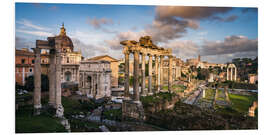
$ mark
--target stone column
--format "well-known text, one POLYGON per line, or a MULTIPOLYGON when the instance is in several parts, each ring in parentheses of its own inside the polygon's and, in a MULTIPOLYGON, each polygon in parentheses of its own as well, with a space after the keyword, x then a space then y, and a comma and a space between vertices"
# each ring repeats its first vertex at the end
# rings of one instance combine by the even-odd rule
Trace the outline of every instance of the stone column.
POLYGON ((227 68, 227 80, 229 80, 229 68, 227 68))
POLYGON ((231 72, 230 70, 230 80, 233 81, 233 68, 230 68, 231 72))
POLYGON ((56 50, 56 73, 55 71, 56 78, 55 76, 56 82, 55 80, 56 84, 56 95, 55 93, 56 99, 56 117, 63 117, 64 113, 64 109, 61 102, 61 91, 62 93, 61 88, 61 71, 62 67, 61 62, 61 50, 56 50))
POLYGON ((40 114, 40 110, 42 106, 41 103, 41 66, 40 61, 41 63, 40 54, 41 50, 39 48, 35 48, 34 50, 35 56, 34 73, 34 99, 33 97, 34 101, 34 115, 38 115, 40 114))
POLYGON ((159 68, 159 58, 158 60, 159 56, 157 55, 155 55, 155 92, 156 94, 159 90, 158 76, 159 70, 158 72, 159 68))
POLYGON ((236 82, 237 80, 237 68, 235 68, 235 77, 234 78, 236 82))
POLYGON ((163 60, 164 56, 160 56, 160 90, 164 89, 163 88, 163 79, 164 81, 163 72, 163 60))
POLYGON ((148 69, 148 94, 151 95, 153 94, 152 89, 152 56, 153 55, 149 54, 148 69))
POLYGON ((139 52, 140 51, 136 50, 134 52, 134 68, 133 66, 134 71, 133 78, 134 76, 133 80, 134 84, 133 82, 133 88, 134 98, 133 96, 134 101, 139 101, 140 96, 139 91, 139 52))
POLYGON ((55 107, 55 81, 56 83, 55 76, 56 78, 55 73, 56 73, 55 68, 56 64, 55 63, 55 50, 51 49, 50 52, 50 63, 49 72, 50 70, 49 75, 49 105, 52 105, 50 106, 55 107))
POLYGON ((124 95, 125 99, 129 99, 130 98, 129 95, 129 52, 125 52, 124 55, 125 53, 125 84, 124 95))
POLYGON ((172 86, 173 80, 172 76, 173 78, 172 73, 172 56, 169 56, 169 63, 168 76, 168 91, 171 92, 172 90, 172 86))
POLYGON ((145 87, 145 55, 143 52, 141 56, 143 57, 141 57, 142 59, 142 69, 141 72, 142 70, 141 76, 142 74, 141 80, 142 78, 141 83, 141 90, 142 96, 146 96, 147 92, 146 94, 145 87))

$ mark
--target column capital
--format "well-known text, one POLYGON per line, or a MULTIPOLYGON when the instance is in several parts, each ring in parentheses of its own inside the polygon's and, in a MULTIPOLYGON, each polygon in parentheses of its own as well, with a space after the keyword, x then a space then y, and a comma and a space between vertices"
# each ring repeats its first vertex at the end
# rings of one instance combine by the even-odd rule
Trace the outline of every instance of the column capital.
POLYGON ((164 55, 160 55, 160 58, 164 58, 164 55))
POLYGON ((154 56, 151 54, 150 54, 146 54, 150 57, 154 56))

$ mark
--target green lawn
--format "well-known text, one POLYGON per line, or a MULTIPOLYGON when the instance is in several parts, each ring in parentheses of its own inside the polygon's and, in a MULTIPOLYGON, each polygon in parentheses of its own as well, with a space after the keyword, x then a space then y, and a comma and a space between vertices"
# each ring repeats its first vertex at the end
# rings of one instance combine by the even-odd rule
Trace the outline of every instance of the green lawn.
POLYGON ((15 122, 16 128, 15 126, 16 133, 39 133, 58 132, 67 132, 65 129, 56 118, 54 118, 48 114, 44 114, 44 113, 38 116, 33 116, 32 113, 33 108, 32 105, 28 105, 26 106, 20 107, 18 111, 16 111, 16 117, 15 122))
POLYGON ((249 108, 253 103, 253 101, 257 101, 257 95, 253 95, 247 96, 243 95, 229 94, 230 99, 233 104, 232 103, 232 108, 236 110, 241 113, 245 113, 248 112, 249 108))

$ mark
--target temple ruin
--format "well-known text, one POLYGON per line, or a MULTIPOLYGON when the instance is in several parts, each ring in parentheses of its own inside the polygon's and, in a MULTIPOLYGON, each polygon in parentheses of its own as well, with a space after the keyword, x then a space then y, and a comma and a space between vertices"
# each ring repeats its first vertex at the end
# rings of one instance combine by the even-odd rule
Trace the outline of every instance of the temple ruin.
POLYGON ((235 65, 233 64, 229 64, 227 67, 227 80, 233 81, 237 81, 237 69, 235 65))
POLYGON ((124 98, 122 106, 122 113, 123 119, 130 118, 138 120, 144 120, 144 115, 142 103, 140 101, 140 95, 144 96, 148 95, 152 95, 154 93, 158 93, 163 87, 163 63, 164 57, 169 57, 168 64, 168 91, 171 92, 172 90, 173 77, 172 72, 173 74, 172 67, 172 62, 173 58, 171 49, 165 49, 154 44, 153 43, 150 36, 145 36, 140 38, 139 42, 132 40, 127 40, 120 42, 124 47, 123 50, 125 57, 125 81, 124 98), (129 72, 129 66, 133 66, 129 64, 129 57, 132 53, 134 57, 133 70, 134 68, 133 75, 133 95, 130 95, 129 88, 130 73, 129 72), (145 71, 145 59, 148 55, 149 58, 148 63, 148 89, 145 89, 146 80, 145 71), (139 74, 140 54, 141 56, 141 79, 140 81, 139 74), (152 73, 153 69, 152 64, 154 56, 154 61, 155 65, 154 69, 155 73, 152 73), (141 93, 139 88, 140 82, 141 80, 141 93))

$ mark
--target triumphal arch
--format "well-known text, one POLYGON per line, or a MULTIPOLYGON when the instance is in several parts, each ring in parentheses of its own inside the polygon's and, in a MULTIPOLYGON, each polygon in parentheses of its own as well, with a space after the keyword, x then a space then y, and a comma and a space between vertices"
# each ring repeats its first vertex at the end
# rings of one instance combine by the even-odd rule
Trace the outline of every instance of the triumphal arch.
POLYGON ((173 58, 171 49, 165 49, 154 44, 153 44, 152 40, 150 36, 145 36, 140 38, 139 42, 132 40, 127 40, 120 42, 123 46, 123 52, 125 56, 125 81, 124 98, 122 106, 122 113, 123 119, 130 118, 140 120, 144 120, 144 115, 142 103, 140 101, 140 96, 151 95, 154 93, 158 93, 163 87, 163 61, 164 57, 168 57, 169 61, 168 80, 168 89, 170 93, 172 89, 172 80, 173 82, 172 73, 172 58, 173 58), (130 95, 129 90, 129 79, 130 81, 129 72, 129 66, 133 66, 133 95, 130 95), (145 71, 146 57, 148 57, 148 89, 145 89, 146 80, 145 71), (133 65, 129 65, 130 56, 132 53, 134 57, 134 61, 133 65), (141 57, 141 69, 139 69, 140 59, 141 57), (152 66, 153 64, 153 57, 154 59, 154 69, 152 66), (153 68, 155 72, 156 73, 152 73, 153 68), (141 74, 141 80, 139 75, 141 74), (140 86, 142 88, 139 90, 140 86), (140 84, 141 81, 141 86, 140 84))

